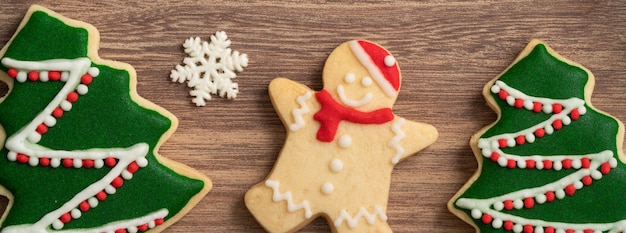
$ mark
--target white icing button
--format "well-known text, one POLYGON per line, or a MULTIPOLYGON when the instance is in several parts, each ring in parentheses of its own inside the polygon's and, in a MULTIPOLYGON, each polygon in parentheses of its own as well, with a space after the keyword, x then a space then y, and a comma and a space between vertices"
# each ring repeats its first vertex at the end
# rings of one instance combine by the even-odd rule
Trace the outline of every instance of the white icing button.
POLYGON ((346 148, 350 146, 352 142, 352 138, 348 135, 342 135, 339 140, 338 142, 339 144, 342 148, 346 148))
POLYGON ((81 217, 82 215, 81 211, 77 209, 72 209, 70 212, 71 215, 73 219, 77 219, 81 217))
POLYGON ((87 86, 83 84, 79 84, 76 89, 77 93, 81 95, 84 95, 88 93, 88 88, 87 86))
POLYGON ((334 191, 334 187, 332 183, 327 182, 322 185, 321 190, 324 194, 330 194, 334 191))
POLYGON ((387 67, 392 67, 396 62, 395 58, 391 55, 387 55, 384 59, 384 62, 387 67))
POLYGON ((94 77, 98 76, 100 71, 99 70, 97 67, 90 67, 88 71, 89 74, 93 77, 94 77))
POLYGON ((336 172, 340 172, 343 168, 343 162, 341 160, 337 159, 333 159, 330 164, 330 167, 331 171, 336 172))
POLYGON ((351 73, 349 73, 345 75, 344 80, 347 83, 353 83, 355 80, 355 75, 351 73))
POLYGON ((69 72, 65 71, 64 70, 61 74, 61 76, 60 81, 65 82, 68 80, 69 76, 69 72))
POLYGON ((27 79, 27 73, 23 71, 19 71, 16 77, 16 80, 21 83, 25 82, 27 79))
POLYGON ((373 83, 372 79, 369 77, 363 77, 361 80, 361 84, 366 87, 368 87, 372 85, 373 83))
POLYGON ((48 72, 49 71, 41 71, 39 74, 39 80, 43 82, 45 82, 49 81, 48 72))
POLYGON ((140 168, 141 166, 142 168, 147 166, 148 165, 148 161, 145 157, 141 157, 136 160, 136 161, 140 168))
POLYGON ((480 210, 476 209, 472 209, 471 211, 471 215, 474 219, 478 219, 482 217, 482 212, 480 210))
POLYGON ((57 230, 62 229, 64 226, 64 224, 58 219, 56 220, 52 223, 52 227, 57 230))

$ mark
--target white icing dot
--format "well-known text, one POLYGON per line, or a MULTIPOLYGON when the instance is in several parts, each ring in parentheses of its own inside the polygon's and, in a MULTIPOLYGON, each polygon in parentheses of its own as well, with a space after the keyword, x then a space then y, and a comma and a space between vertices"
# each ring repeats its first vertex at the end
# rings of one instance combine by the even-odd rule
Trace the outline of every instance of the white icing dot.
POLYGON ((366 87, 370 87, 373 83, 372 79, 369 77, 363 77, 361 80, 361 84, 366 87))
POLYGON ((615 168, 617 165, 617 160, 615 158, 611 158, 609 159, 609 163, 611 167, 611 168, 615 168))
POLYGON ((565 125, 569 125, 571 122, 571 118, 567 116, 564 116, 562 120, 562 123, 565 125))
POLYGON ((88 71, 89 74, 93 77, 95 77, 99 75, 100 70, 96 67, 90 67, 88 71))
POLYGON ((515 102, 515 98, 514 97, 509 95, 509 96, 506 97, 506 101, 509 105, 513 106, 515 102))
POLYGON ((561 161, 557 160, 555 161, 553 161, 553 169, 557 171, 563 170, 562 169, 563 167, 561 161))
POLYGON ((94 168, 98 169, 103 167, 104 165, 104 161, 100 159, 96 159, 95 161, 94 159, 94 168))
POLYGON ((580 106, 578 109, 580 115, 582 115, 586 114, 586 107, 584 106, 580 106))
POLYGON ((488 148, 489 146, 489 142, 487 140, 481 139, 480 139, 478 143, 478 147, 482 149, 488 148))
POLYGON ((513 232, 517 233, 521 233, 523 230, 523 226, 520 224, 515 224, 513 228, 513 232))
POLYGON ((498 229, 502 227, 503 225, 503 221, 501 219, 495 218, 497 219, 493 219, 492 223, 492 227, 496 229, 498 229))
POLYGON ((343 168, 343 162, 339 159, 333 159, 330 164, 330 170, 334 172, 340 172, 343 168))
POLYGON ((72 109, 72 105, 69 101, 65 100, 63 100, 60 104, 61 109, 63 109, 65 111, 70 111, 72 109))
POLYGON ((70 212, 71 216, 73 219, 77 219, 81 217, 82 216, 82 212, 79 210, 75 208, 76 209, 72 209, 70 212))
POLYGON ((30 166, 37 166, 39 163, 39 158, 32 156, 30 157, 28 162, 30 166))
POLYGON ((544 104, 542 108, 542 110, 544 113, 548 113, 548 114, 552 112, 553 111, 552 106, 551 104, 544 104))
POLYGON ((33 143, 38 143, 41 139, 41 135, 38 133, 36 132, 32 132, 34 133, 29 134, 28 138, 27 136, 28 141, 29 141, 33 143))
POLYGON ((48 72, 49 71, 41 71, 39 74, 39 80, 43 82, 45 82, 49 81, 48 72))
POLYGON ((56 230, 59 230, 63 228, 64 226, 64 224, 58 219, 57 219, 52 223, 52 227, 56 230))
POLYGON ((553 129, 552 125, 546 125, 545 128, 545 133, 549 135, 551 135, 554 131, 554 127, 553 129))
POLYGON ((596 170, 592 170, 590 174, 590 175, 593 179, 597 180, 601 179, 603 175, 600 171, 596 170))
POLYGON ((90 208, 94 208, 98 206, 99 202, 97 198, 95 197, 91 197, 87 199, 88 204, 92 207, 90 208))
POLYGON ((16 161, 17 155, 17 153, 13 151, 9 151, 7 155, 8 160, 11 161, 16 161))
POLYGON ((472 209, 471 212, 471 216, 475 219, 480 219, 482 216, 482 212, 480 210, 476 209, 472 209))
POLYGON ((340 147, 344 148, 348 148, 352 143, 352 138, 348 135, 343 135, 339 138, 338 142, 340 146, 340 147))
POLYGON ((104 190, 107 194, 114 194, 116 193, 116 189, 111 185, 107 185, 104 190))
POLYGON ((149 228, 154 228, 156 225, 155 221, 153 220, 149 222, 148 223, 149 228))
POLYGON ((487 158, 490 158, 492 153, 492 151, 488 149, 483 149, 482 152, 483 156, 487 158))
POLYGON ((138 232, 138 228, 134 226, 131 226, 127 228, 128 233, 136 233, 138 232))
POLYGON ((499 144, 497 140, 494 140, 493 142, 492 140, 491 147, 493 149, 499 148, 499 144))
POLYGON ((544 165, 542 161, 535 161, 535 166, 538 170, 542 170, 544 167, 544 165))
POLYGON ((61 74, 61 76, 60 81, 65 82, 68 80, 69 76, 69 72, 65 71, 64 70, 61 74))
POLYGON ((387 67, 392 67, 396 62, 395 58, 391 55, 387 55, 384 59, 384 62, 387 67))
POLYGON ((516 209, 520 209, 524 207, 524 203, 521 199, 517 199, 513 201, 514 208, 516 209))
POLYGON ((500 157, 499 157, 497 161, 500 166, 504 167, 508 165, 508 163, 507 159, 502 156, 500 157))
POLYGON ((507 141, 507 146, 510 147, 514 147, 516 144, 516 140, 513 138, 508 138, 507 141))
POLYGON ((57 121, 55 117, 51 116, 48 116, 44 118, 44 124, 49 127, 52 127, 56 125, 57 121))
POLYGON ((61 162, 59 158, 51 158, 50 161, 50 166, 54 168, 56 168, 60 166, 61 162))
POLYGON ((334 191, 334 187, 332 183, 327 182, 322 185, 321 190, 324 194, 330 194, 334 191))
POLYGON ((544 228, 540 226, 536 226, 534 232, 535 233, 544 233, 544 228))
POLYGON ((79 84, 76 89, 77 93, 81 95, 84 95, 88 93, 88 88, 87 86, 83 84, 79 84))
POLYGON ((496 94, 500 92, 501 88, 499 86, 495 85, 493 85, 490 89, 492 93, 496 94))
POLYGON ((535 199, 538 204, 542 204, 546 202, 547 200, 547 196, 546 198, 545 194, 540 194, 536 196, 535 199))
POLYGON ((577 159, 573 159, 575 160, 572 160, 572 168, 577 169, 581 168, 582 164, 581 160, 577 159))
POLYGON ((565 191, 562 189, 557 190, 555 192, 555 196, 559 199, 563 199, 565 196, 565 191))
POLYGON ((353 73, 349 73, 345 75, 344 80, 347 83, 353 83, 355 80, 355 75, 353 73))
POLYGON ((19 71, 16 77, 16 80, 21 83, 25 82, 27 79, 27 73, 23 71, 19 71))
POLYGON ((122 170, 121 176, 123 179, 128 180, 132 179, 133 178, 133 174, 128 171, 129 170, 124 170, 123 172, 122 170))
POLYGON ((584 187, 584 184, 580 181, 576 181, 575 183, 574 181, 574 186, 576 189, 580 189, 584 187))
POLYGON ((534 106, 534 103, 533 102, 529 100, 525 100, 524 103, 524 108, 528 110, 532 110, 534 106))
POLYGON ((504 206, 503 202, 497 201, 499 202, 495 202, 493 205, 493 208, 498 211, 502 210, 504 207, 504 206))
POLYGON ((536 140, 534 139, 536 139, 534 134, 533 133, 529 133, 525 135, 525 138, 527 142, 532 143, 536 140))
POLYGON ((139 166, 139 167, 143 167, 142 168, 147 166, 148 165, 148 161, 145 157, 141 157, 137 159, 136 162, 139 166))
POLYGON ((73 162, 73 166, 76 168, 81 168, 82 166, 82 160, 80 159, 74 159, 73 162))
POLYGON ((517 161, 516 162, 518 167, 523 169, 526 168, 527 165, 525 160, 519 160, 517 161))

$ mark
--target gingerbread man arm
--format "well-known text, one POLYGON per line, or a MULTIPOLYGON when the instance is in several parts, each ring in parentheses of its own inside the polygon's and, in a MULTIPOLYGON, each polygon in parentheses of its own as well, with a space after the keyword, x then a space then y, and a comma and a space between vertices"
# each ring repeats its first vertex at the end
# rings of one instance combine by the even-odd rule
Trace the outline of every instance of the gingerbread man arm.
MULTIPOLYGON (((403 153, 393 158, 392 161, 396 163, 434 143, 438 137, 438 132, 436 128, 432 125, 424 123, 407 120, 400 117, 396 116, 396 120, 392 124, 392 131, 398 131, 397 127, 393 127, 393 124, 396 124, 400 126, 399 128, 405 135, 403 139, 398 142, 400 148, 403 148, 403 153)), ((389 145, 393 147, 392 142, 391 140, 389 145)), ((395 132, 397 136, 399 132, 395 132)))
POLYGON ((269 94, 275 110, 286 128, 289 128, 292 124, 297 123, 298 120, 295 116, 313 112, 310 108, 314 107, 310 105, 313 102, 308 100, 314 99, 314 91, 306 86, 291 80, 284 78, 276 78, 269 83, 269 94))

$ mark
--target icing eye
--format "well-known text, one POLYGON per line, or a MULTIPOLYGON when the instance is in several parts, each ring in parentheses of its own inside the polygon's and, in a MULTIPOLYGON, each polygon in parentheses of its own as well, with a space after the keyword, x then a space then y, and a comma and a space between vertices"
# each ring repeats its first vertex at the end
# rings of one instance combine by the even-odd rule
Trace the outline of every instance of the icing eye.
POLYGON ((384 59, 384 62, 387 67, 392 67, 396 62, 395 58, 392 56, 391 55, 387 55, 384 59))
POLYGON ((351 73, 349 73, 344 77, 344 81, 347 83, 353 83, 355 80, 355 75, 351 73))
POLYGON ((366 87, 368 87, 372 85, 373 83, 372 79, 369 77, 365 77, 361 79, 361 84, 366 87))

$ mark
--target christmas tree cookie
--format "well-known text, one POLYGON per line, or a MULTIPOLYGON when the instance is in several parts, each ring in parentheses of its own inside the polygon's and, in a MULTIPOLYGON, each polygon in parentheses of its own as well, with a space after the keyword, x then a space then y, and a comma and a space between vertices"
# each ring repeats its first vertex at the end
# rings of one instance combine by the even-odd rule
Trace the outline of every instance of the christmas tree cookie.
POLYGON ((428 124, 415 122, 395 115, 391 109, 397 97, 401 80, 400 71, 394 57, 382 47, 369 41, 356 40, 343 43, 331 53, 324 66, 323 75, 324 89, 317 92, 303 85, 284 78, 277 78, 270 83, 269 91, 272 102, 287 131, 287 138, 273 169, 266 179, 246 192, 245 201, 247 207, 261 225, 269 232, 295 232, 321 215, 328 220, 334 232, 391 232, 386 213, 391 175, 395 164, 434 142, 438 134, 436 129, 428 124))
POLYGON ((563 58, 540 41, 533 40, 510 67, 498 77, 488 83, 483 92, 489 104, 499 115, 498 120, 480 131, 472 138, 470 143, 479 164, 479 170, 449 203, 449 210, 472 225, 480 232, 569 233, 611 233, 626 232, 626 168, 621 148, 623 141, 623 126, 621 122, 592 106, 590 101, 595 79, 590 71, 578 64, 563 58))
POLYGON ((129 65, 100 59, 97 54, 99 36, 97 30, 89 24, 72 20, 39 6, 32 6, 14 36, 0 51, 0 80, 9 86, 9 93, 0 100, 0 193, 9 197, 9 207, 2 217, 1 233, 88 232, 159 232, 180 218, 210 190, 212 184, 208 178, 186 166, 157 155, 158 148, 175 130, 177 122, 173 115, 137 95, 135 70, 129 65))

